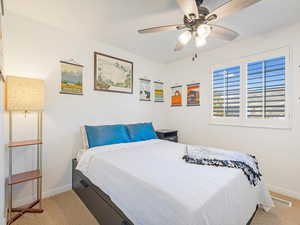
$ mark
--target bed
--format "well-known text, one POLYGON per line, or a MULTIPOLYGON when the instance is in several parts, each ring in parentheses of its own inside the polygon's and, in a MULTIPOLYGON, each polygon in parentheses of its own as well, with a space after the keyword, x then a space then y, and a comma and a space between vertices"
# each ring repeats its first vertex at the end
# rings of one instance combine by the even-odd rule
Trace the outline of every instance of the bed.
POLYGON ((233 168, 223 168, 190 164, 181 159, 185 150, 185 145, 167 141, 155 139, 151 140, 116 144, 94 147, 86 151, 73 161, 73 189, 85 204, 101 225, 191 225, 243 225, 250 224, 258 206, 268 211, 273 205, 269 192, 262 181, 256 186, 251 186, 241 170, 233 168))

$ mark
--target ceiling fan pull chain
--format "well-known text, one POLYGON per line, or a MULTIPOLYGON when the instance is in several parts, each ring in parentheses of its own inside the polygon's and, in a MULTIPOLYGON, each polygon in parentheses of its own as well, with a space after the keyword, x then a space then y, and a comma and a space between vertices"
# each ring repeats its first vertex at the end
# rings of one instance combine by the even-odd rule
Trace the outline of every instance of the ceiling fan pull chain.
POLYGON ((192 58, 193 61, 195 61, 198 57, 197 53, 196 52, 192 58))

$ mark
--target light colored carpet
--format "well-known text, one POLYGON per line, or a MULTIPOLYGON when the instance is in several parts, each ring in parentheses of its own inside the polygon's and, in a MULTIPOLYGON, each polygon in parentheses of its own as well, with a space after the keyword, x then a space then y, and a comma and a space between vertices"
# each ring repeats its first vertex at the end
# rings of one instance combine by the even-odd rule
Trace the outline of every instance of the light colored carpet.
MULTIPOLYGON (((14 225, 99 225, 94 217, 90 214, 88 210, 73 191, 69 191, 64 193, 63 193, 44 200, 43 202, 43 206, 46 211, 42 214, 26 214, 14 223, 14 225)), ((293 202, 293 207, 290 208, 283 204, 275 201, 276 207, 272 209, 269 213, 266 213, 261 210, 258 211, 253 221, 252 225, 300 225, 300 201, 291 199, 280 195, 274 194, 275 195, 291 201, 293 202)))

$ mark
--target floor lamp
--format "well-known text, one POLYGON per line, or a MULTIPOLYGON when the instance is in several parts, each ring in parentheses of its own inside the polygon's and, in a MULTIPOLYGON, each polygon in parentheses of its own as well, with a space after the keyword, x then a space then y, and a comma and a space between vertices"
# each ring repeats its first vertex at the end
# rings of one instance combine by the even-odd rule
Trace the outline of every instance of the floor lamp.
POLYGON ((43 80, 19 77, 12 76, 8 76, 5 81, 6 87, 6 109, 9 114, 9 141, 8 145, 9 155, 9 173, 7 185, 8 185, 8 190, 7 225, 11 224, 25 213, 43 213, 42 204, 42 139, 42 120, 44 105, 44 84, 43 80), (25 114, 29 112, 37 112, 37 137, 32 140, 19 140, 15 141, 13 138, 13 112, 24 112, 25 114), (24 172, 16 174, 13 174, 13 159, 12 155, 13 149, 32 145, 37 147, 37 168, 34 170, 24 172), (36 180, 37 188, 37 196, 36 200, 25 207, 14 208, 12 200, 13 194, 13 186, 16 184, 36 180), (39 208, 32 208, 38 204, 39 208))

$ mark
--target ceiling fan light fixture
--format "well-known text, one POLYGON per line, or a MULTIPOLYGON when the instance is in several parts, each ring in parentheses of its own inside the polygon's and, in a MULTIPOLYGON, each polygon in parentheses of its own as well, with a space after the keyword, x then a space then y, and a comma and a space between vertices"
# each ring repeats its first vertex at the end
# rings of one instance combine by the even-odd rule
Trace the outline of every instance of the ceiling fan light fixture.
POLYGON ((232 41, 238 37, 238 33, 230 29, 217 25, 214 23, 210 24, 211 20, 215 22, 220 20, 225 17, 227 17, 236 13, 243 9, 263 0, 229 0, 215 9, 211 13, 208 8, 203 6, 204 0, 176 0, 184 15, 182 24, 169 25, 165 26, 160 26, 139 30, 138 32, 142 34, 159 32, 166 31, 181 30, 185 29, 188 30, 179 35, 177 44, 174 50, 179 51, 183 49, 191 40, 191 39, 195 40, 196 44, 198 48, 206 44, 208 36, 212 36, 226 41, 232 41))
POLYGON ((204 38, 204 39, 209 36, 209 35, 211 32, 211 28, 210 26, 206 24, 204 24, 200 25, 197 29, 197 32, 198 36, 204 38))
POLYGON ((192 36, 191 32, 190 31, 186 31, 181 34, 180 35, 178 38, 179 43, 183 45, 185 45, 191 40, 192 36))
POLYGON ((207 44, 207 42, 206 38, 201 37, 197 36, 195 39, 195 43, 197 48, 199 48, 207 44))

